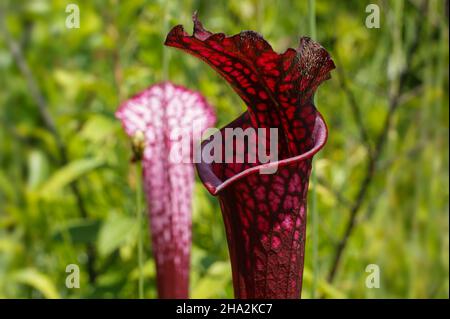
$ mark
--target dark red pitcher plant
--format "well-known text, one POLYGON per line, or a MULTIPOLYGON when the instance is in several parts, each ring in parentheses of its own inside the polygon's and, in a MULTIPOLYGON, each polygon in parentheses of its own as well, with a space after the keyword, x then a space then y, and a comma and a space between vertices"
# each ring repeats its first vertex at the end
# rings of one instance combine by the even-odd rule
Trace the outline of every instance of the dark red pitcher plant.
POLYGON ((252 31, 245 31, 233 36, 226 36, 222 33, 212 33, 205 30, 195 14, 193 36, 188 35, 180 25, 173 28, 168 35, 165 44, 178 48, 203 60, 218 72, 233 88, 245 102, 248 110, 202 144, 202 150, 214 155, 214 161, 205 161, 203 157, 197 167, 201 180, 210 193, 219 197, 226 230, 232 269, 234 290, 236 298, 299 298, 301 293, 305 242, 307 194, 312 158, 324 145, 327 139, 327 129, 321 114, 317 111, 313 102, 314 93, 321 82, 330 78, 330 72, 335 66, 327 51, 320 45, 309 38, 303 36, 297 49, 288 48, 283 54, 277 54, 261 35, 252 31), (263 133, 243 141, 227 137, 226 131, 235 128, 246 130, 250 128, 263 133), (276 161, 262 161, 260 157, 252 161, 256 152, 267 155, 275 143, 276 161), (226 154, 230 144, 234 161, 226 161, 226 154), (218 141, 219 136, 225 136, 219 149, 211 146, 218 141), (278 129, 274 137, 268 132, 272 128, 278 129))
POLYGON ((144 147, 142 159, 144 186, 148 208, 149 220, 153 251, 156 263, 158 294, 160 298, 188 298, 191 239, 191 206, 194 177, 194 172, 191 158, 192 148, 195 139, 201 132, 215 123, 215 116, 212 108, 200 94, 168 82, 154 85, 123 103, 115 115, 120 119, 127 134, 132 137, 140 133, 144 135, 144 147))

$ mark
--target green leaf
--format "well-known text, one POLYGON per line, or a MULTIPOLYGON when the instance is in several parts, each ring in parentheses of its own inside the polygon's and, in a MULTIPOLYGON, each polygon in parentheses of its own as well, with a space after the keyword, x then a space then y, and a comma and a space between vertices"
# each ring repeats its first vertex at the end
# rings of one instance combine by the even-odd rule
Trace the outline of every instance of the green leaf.
POLYGON ((22 251, 24 247, 21 243, 9 238, 0 238, 0 253, 4 256, 7 254, 18 254, 22 251))
MULTIPOLYGON (((319 294, 323 294, 326 298, 341 299, 343 299, 347 297, 345 294, 324 280, 319 280, 318 284, 318 288, 319 294)), ((313 276, 312 271, 308 268, 305 267, 303 273, 303 283, 304 287, 306 285, 310 286, 311 285, 313 280, 313 276)))
POLYGON ((57 171, 56 171, 42 187, 39 192, 40 196, 48 198, 55 194, 55 193, 72 182, 91 171, 101 166, 105 162, 97 158, 90 158, 88 159, 84 159, 76 160, 68 164, 57 171))
POLYGON ((114 131, 118 128, 118 123, 107 117, 100 115, 94 115, 88 119, 80 133, 80 136, 90 142, 95 143, 101 143, 110 136, 112 136, 114 131))
POLYGON ((101 221, 97 220, 76 220, 70 222, 66 225, 55 231, 52 239, 56 241, 63 241, 66 235, 72 244, 79 244, 95 242, 97 239, 101 223, 101 221))
POLYGON ((120 247, 124 243, 128 240, 135 238, 137 231, 137 223, 135 219, 127 216, 113 215, 108 219, 103 226, 100 231, 98 242, 98 250, 101 256, 105 256, 109 254, 120 247))
POLYGON ((54 284, 50 278, 46 275, 41 273, 33 268, 26 268, 13 273, 11 278, 18 283, 24 284, 32 287, 42 293, 45 298, 52 299, 56 299, 61 298, 54 284))
POLYGON ((15 198, 17 196, 16 195, 12 180, 10 179, 0 170, 0 198, 4 198, 5 197, 11 200, 15 198))
MULTIPOLYGON (((143 266, 143 270, 144 278, 155 278, 156 276, 156 268, 154 259, 148 259, 143 266)), ((139 278, 139 267, 135 267, 131 272, 129 275, 130 280, 137 281, 139 278)))
POLYGON ((192 289, 192 298, 212 298, 223 297, 224 287, 226 283, 231 281, 231 272, 230 263, 223 261, 218 261, 211 265, 207 272, 205 276, 200 279, 192 289))
POLYGON ((29 189, 33 190, 39 185, 47 178, 48 172, 48 163, 47 159, 45 155, 42 151, 38 150, 32 150, 28 157, 28 178, 27 185, 29 189))

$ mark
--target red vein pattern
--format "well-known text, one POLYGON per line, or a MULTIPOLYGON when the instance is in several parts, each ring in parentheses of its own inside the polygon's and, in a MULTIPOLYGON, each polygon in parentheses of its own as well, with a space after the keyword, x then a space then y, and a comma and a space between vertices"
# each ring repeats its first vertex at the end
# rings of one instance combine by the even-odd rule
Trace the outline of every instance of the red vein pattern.
MULTIPOLYGON (((211 66, 228 82, 244 101, 248 110, 218 133, 224 136, 222 148, 222 161, 209 164, 204 162, 197 164, 199 175, 208 190, 219 197, 226 230, 232 268, 235 294, 236 298, 299 298, 301 293, 306 223, 306 200, 312 157, 325 144, 327 136, 326 125, 313 103, 313 96, 319 84, 330 77, 330 72, 335 66, 327 51, 317 43, 306 37, 301 38, 298 49, 289 49, 281 54, 274 52, 270 45, 256 32, 246 31, 228 37, 221 33, 212 33, 205 30, 194 14, 194 32, 191 37, 179 26, 174 27, 168 34, 165 44, 178 48, 201 59, 211 66), (241 146, 238 141, 233 141, 234 157, 242 156, 247 160, 242 163, 224 163, 226 128, 244 128, 265 128, 266 154, 270 141, 269 128, 278 128, 278 161, 269 165, 279 167, 275 174, 260 174, 261 162, 249 162, 249 143, 259 143, 249 140, 241 146)), ((213 136, 202 144, 202 148, 209 147, 217 135, 213 136)))
POLYGON ((143 157, 143 176, 149 212, 149 221, 152 240, 153 252, 156 260, 158 293, 160 298, 188 298, 191 238, 191 203, 194 174, 191 156, 192 149, 179 154, 184 157, 183 161, 175 162, 170 160, 169 155, 172 150, 181 150, 183 141, 177 132, 188 137, 189 147, 195 142, 192 132, 192 126, 194 121, 200 133, 215 123, 215 116, 212 108, 200 94, 168 82, 154 85, 124 102, 115 114, 121 121, 126 132, 131 138, 139 131, 145 134, 145 147, 143 157))

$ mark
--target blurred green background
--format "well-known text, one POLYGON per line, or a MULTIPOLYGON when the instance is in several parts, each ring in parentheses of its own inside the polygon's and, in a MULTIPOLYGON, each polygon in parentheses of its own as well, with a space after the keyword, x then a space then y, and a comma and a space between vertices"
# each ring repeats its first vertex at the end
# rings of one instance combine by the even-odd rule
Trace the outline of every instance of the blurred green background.
MULTIPOLYGON (((247 29, 260 31, 278 52, 298 45, 299 35, 311 35, 313 16, 316 21, 316 38, 331 54, 337 66, 330 79, 320 87, 316 96, 316 104, 328 123, 330 135, 327 145, 314 162, 315 173, 310 188, 303 298, 449 298, 449 280, 448 61, 448 1, 331 1, 269 0, 165 1, 20 1, 4 0, 0 7, 0 298, 137 298, 137 240, 135 208, 136 179, 131 159, 130 144, 113 114, 121 102, 153 83, 166 79, 202 92, 216 109, 219 127, 237 117, 246 107, 227 84, 204 63, 175 49, 162 46, 166 35, 171 26, 182 24, 191 33, 191 15, 196 9, 206 29, 231 35, 247 29), (80 289, 68 289, 65 285, 67 264, 79 264, 81 271, 80 289), (366 6, 372 2, 380 6, 380 28, 365 28, 366 6), (65 28, 66 7, 71 2, 80 7, 80 29, 65 28), (365 267, 376 263, 380 268, 380 289, 367 289, 365 267), (335 273, 331 275, 339 245, 344 246, 335 273)), ((231 276, 223 222, 218 204, 197 181, 194 201, 191 296, 195 298, 233 298, 231 276)), ((146 236, 145 297, 156 298, 154 261, 151 256, 151 243, 146 236)))

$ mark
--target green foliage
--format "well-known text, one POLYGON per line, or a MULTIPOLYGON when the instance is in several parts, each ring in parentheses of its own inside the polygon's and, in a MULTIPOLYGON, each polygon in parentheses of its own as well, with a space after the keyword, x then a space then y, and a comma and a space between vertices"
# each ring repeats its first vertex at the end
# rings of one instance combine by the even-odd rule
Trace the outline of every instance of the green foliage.
MULTIPOLYGON (((309 35, 308 1, 206 0, 171 1, 153 0, 119 1, 79 1, 81 20, 79 29, 66 29, 65 1, 19 1, 5 0, 0 7, 11 41, 19 46, 32 74, 23 75, 4 33, 0 35, 0 297, 37 298, 136 298, 138 291, 136 202, 136 181, 129 142, 114 115, 119 103, 153 83, 167 79, 202 92, 216 109, 219 127, 231 121, 245 109, 244 104, 223 80, 202 62, 162 44, 170 27, 180 23, 191 29, 190 15, 197 9, 207 29, 233 34, 246 29, 259 30, 278 52, 297 46, 299 35, 309 35), (65 161, 58 140, 43 119, 28 77, 35 81, 43 97, 67 156, 65 161), (80 265, 80 289, 68 289, 65 285, 67 264, 80 265), (90 277, 89 270, 93 266, 95 279, 90 277), (74 191, 74 182, 81 198, 74 191)), ((330 135, 328 143, 314 164, 316 182, 309 185, 316 195, 315 207, 318 223, 313 228, 308 217, 303 297, 350 298, 448 298, 449 265, 448 104, 448 24, 443 1, 429 0, 425 11, 419 8, 421 1, 375 1, 381 8, 381 29, 365 28, 365 2, 316 0, 316 38, 329 50, 337 65, 332 79, 321 86, 316 97, 316 104, 328 123, 330 135), (337 246, 342 237, 367 168, 368 148, 374 148, 388 112, 391 97, 398 93, 399 101, 383 149, 375 166, 375 173, 359 211, 334 281, 326 281, 337 246), (367 289, 365 266, 378 263, 381 271, 380 289, 367 289), (349 94, 343 89, 340 71, 358 107, 369 140, 362 139, 349 94), (312 258, 311 232, 315 228, 317 258, 312 258), (408 61, 408 53, 418 35, 420 39, 408 61), (399 78, 406 72, 406 81, 401 85, 399 78), (420 35, 414 34, 420 24, 420 35)), ((191 297, 233 298, 233 292, 225 233, 219 205, 197 180, 193 205, 193 241, 191 275, 191 297)), ((145 298, 156 298, 155 267, 148 235, 145 245, 145 298)))
POLYGON ((133 238, 133 236, 136 237, 137 228, 137 224, 134 218, 129 217, 125 216, 115 216, 113 215, 107 219, 101 229, 98 240, 98 251, 101 256, 106 256, 114 251, 120 247, 124 242, 133 238))
MULTIPOLYGON (((65 237, 73 244, 85 244, 96 241, 101 223, 101 221, 97 220, 85 220, 76 220, 69 222, 63 227, 55 231, 53 235, 52 240, 57 241, 61 241, 65 239, 65 237)), ((110 243, 105 245, 111 245, 110 243)), ((101 240, 98 244, 100 245, 101 240)), ((105 240, 102 238, 103 242, 105 240)))
POLYGON ((18 283, 30 286, 42 294, 46 298, 56 299, 60 297, 57 290, 52 281, 48 276, 43 274, 32 268, 27 269, 23 269, 16 272, 12 274, 12 280, 18 283))
POLYGON ((62 189, 74 181, 78 179, 88 172, 98 168, 102 164, 102 160, 88 158, 74 161, 57 170, 53 175, 48 178, 41 187, 39 191, 39 195, 43 197, 50 197, 56 195, 57 191, 62 189))

